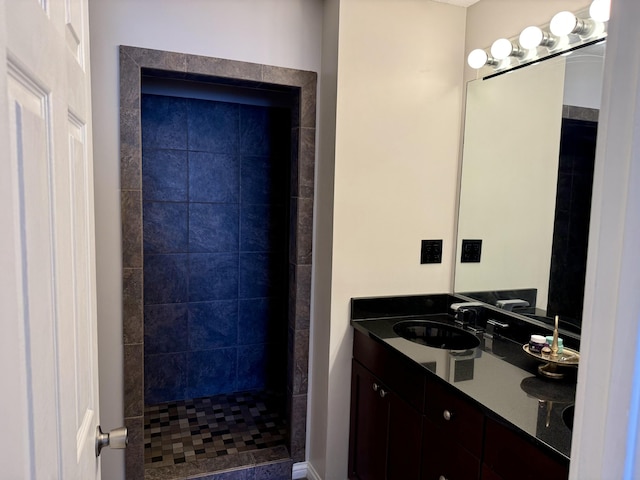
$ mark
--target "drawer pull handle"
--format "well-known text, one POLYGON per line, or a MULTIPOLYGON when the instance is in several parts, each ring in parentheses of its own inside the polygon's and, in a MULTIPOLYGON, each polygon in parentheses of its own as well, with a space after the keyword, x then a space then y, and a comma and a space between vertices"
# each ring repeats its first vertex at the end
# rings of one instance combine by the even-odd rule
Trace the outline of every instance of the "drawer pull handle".
POLYGON ((377 383, 373 383, 373 386, 372 384, 373 391, 378 391, 380 387, 379 386, 377 383))
POLYGON ((450 421, 452 419, 453 415, 450 411, 445 409, 443 412, 443 417, 446 421, 450 421))
POLYGON ((379 393, 381 398, 384 398, 387 394, 388 392, 383 389, 380 389, 379 393))

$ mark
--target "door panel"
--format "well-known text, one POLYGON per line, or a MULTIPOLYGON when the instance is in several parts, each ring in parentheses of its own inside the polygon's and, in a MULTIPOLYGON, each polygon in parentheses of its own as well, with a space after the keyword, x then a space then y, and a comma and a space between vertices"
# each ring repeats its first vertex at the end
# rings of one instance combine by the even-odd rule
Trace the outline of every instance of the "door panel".
POLYGON ((0 468, 7 478, 90 480, 99 477, 99 462, 95 456, 95 434, 99 416, 98 411, 93 196, 89 62, 87 45, 88 21, 86 0, 0 0, 0 135, 4 174, 0 184, 0 220, 5 228, 0 238, 0 265, 3 271, 0 299, 6 306, 7 318, 1 358, 3 364, 13 366, 4 383, 8 393, 0 404, 4 413, 0 426, 4 434, 0 444, 0 468))

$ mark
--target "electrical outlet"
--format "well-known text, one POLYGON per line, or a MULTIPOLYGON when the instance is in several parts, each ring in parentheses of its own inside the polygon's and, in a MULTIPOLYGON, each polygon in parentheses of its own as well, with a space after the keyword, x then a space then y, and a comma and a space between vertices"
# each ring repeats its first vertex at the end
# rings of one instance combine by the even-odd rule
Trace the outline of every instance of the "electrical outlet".
POLYGON ((421 264, 438 263, 442 263, 442 240, 422 240, 421 245, 421 255, 420 262, 421 264))
POLYGON ((461 263, 479 263, 481 259, 482 240, 463 239, 462 242, 461 263))

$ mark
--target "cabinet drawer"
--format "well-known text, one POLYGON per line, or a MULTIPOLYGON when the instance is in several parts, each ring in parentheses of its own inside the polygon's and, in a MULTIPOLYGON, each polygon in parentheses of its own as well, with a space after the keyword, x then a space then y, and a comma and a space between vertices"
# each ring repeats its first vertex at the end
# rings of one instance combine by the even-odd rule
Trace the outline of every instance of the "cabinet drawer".
POLYGON ((426 417, 438 427, 449 438, 455 439, 457 443, 461 445, 477 458, 481 456, 483 437, 484 415, 477 407, 460 397, 460 393, 455 393, 436 382, 429 381, 426 386, 425 404, 426 410, 426 417))
POLYGON ((541 478, 541 471, 546 480, 563 480, 568 478, 568 461, 563 462, 550 456, 552 452, 548 452, 526 440, 521 436, 495 421, 487 418, 486 422, 485 445, 485 452, 483 470, 490 470, 492 475, 487 475, 488 478, 509 480, 515 478, 525 480, 532 480, 541 478), (533 464, 536 468, 529 468, 533 464))
POLYGON ((424 398, 425 372, 420 367, 384 345, 355 329, 354 334, 353 357, 379 378, 391 389, 420 412, 424 412, 424 398))

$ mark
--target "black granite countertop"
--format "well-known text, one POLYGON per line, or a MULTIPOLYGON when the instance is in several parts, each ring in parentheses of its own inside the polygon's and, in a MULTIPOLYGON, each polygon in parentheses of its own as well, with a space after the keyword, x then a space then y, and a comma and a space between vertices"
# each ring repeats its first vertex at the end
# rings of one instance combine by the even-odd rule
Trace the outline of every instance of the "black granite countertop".
POLYGON ((571 446, 571 431, 563 420, 563 410, 574 403, 577 368, 562 369, 568 374, 565 380, 553 380, 539 376, 537 372, 540 362, 523 351, 522 335, 518 338, 510 338, 506 330, 503 337, 488 340, 479 332, 480 346, 471 350, 455 351, 425 346, 405 339, 396 334, 393 328, 396 323, 410 319, 427 319, 454 325, 453 318, 447 314, 449 305, 457 299, 449 294, 419 296, 352 299, 351 310, 351 325, 363 333, 387 345, 423 367, 426 374, 436 376, 454 387, 471 401, 477 404, 486 414, 506 423, 530 436, 535 442, 568 460, 571 446))

